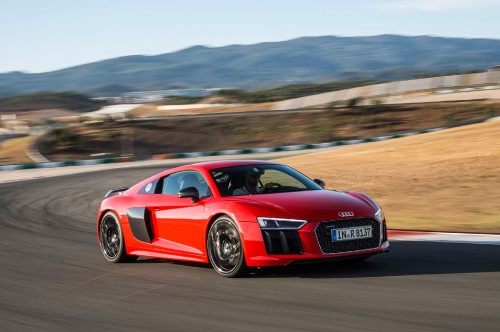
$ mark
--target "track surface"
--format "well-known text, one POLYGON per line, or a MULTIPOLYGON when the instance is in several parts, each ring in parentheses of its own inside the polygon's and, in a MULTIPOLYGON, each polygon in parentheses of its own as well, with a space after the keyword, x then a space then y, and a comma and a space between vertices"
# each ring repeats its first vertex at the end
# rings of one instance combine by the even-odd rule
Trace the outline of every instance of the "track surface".
POLYGON ((390 253, 373 257, 365 263, 350 265, 338 263, 319 266, 303 266, 266 270, 243 279, 224 279, 207 266, 146 259, 126 264, 112 264, 105 262, 98 247, 94 230, 96 213, 100 201, 106 189, 131 184, 157 172, 160 168, 120 169, 0 185, 0 331, 111 330, 209 331, 227 329, 242 331, 270 330, 307 331, 335 330, 348 331, 497 331, 500 324, 500 246, 433 243, 427 242, 393 242, 390 253))

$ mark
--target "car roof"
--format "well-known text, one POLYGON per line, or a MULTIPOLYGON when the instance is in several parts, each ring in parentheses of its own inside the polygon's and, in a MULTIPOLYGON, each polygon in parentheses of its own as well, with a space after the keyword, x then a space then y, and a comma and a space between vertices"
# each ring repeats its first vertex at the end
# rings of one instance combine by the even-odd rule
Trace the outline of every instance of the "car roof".
POLYGON ((255 165, 280 165, 282 164, 273 162, 261 160, 223 160, 219 161, 213 161, 197 163, 183 165, 168 169, 154 175, 136 184, 129 189, 136 192, 145 185, 149 182, 164 176, 167 176, 176 172, 192 170, 193 171, 208 172, 215 169, 221 168, 238 166, 255 165))
POLYGON ((194 166, 202 168, 208 170, 227 167, 240 166, 250 165, 263 164, 261 165, 267 164, 271 165, 272 164, 276 164, 278 163, 268 161, 258 160, 223 160, 219 161, 214 161, 198 163, 193 164, 190 166, 194 166))
POLYGON ((184 165, 165 170, 143 181, 145 183, 153 178, 161 176, 165 176, 174 173, 182 171, 191 170, 195 170, 202 171, 200 170, 209 171, 215 169, 229 167, 237 166, 254 165, 279 165, 281 164, 272 162, 260 160, 222 160, 220 161, 213 161, 190 164, 184 165))

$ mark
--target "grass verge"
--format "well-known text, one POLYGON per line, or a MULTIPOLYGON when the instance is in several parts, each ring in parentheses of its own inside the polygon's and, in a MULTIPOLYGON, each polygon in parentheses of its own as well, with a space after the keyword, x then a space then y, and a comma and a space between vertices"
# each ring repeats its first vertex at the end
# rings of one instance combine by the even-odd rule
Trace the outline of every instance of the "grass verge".
POLYGON ((279 159, 277 161, 290 165, 312 178, 321 178, 325 180, 329 189, 351 190, 365 192, 378 201, 383 207, 390 228, 397 229, 464 232, 500 233, 500 152, 500 120, 450 129, 444 131, 386 141, 353 146, 342 147, 306 155, 279 159))
POLYGON ((0 165, 16 164, 25 163, 29 163, 34 162, 26 155, 25 151, 34 143, 37 138, 36 136, 28 136, 24 137, 16 138, 6 140, 0 143, 0 165))

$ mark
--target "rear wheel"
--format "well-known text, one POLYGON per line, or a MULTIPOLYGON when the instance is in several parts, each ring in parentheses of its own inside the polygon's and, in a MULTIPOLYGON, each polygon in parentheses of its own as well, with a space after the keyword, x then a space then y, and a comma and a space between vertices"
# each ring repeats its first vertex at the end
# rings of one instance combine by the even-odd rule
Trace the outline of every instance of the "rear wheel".
POLYGON ((247 272, 241 238, 237 228, 233 221, 228 216, 222 216, 213 223, 208 233, 207 244, 207 251, 210 262, 214 269, 220 274, 226 277, 233 277, 240 276, 247 272))
POLYGON ((137 256, 131 256, 126 253, 125 244, 121 227, 119 220, 113 212, 107 212, 103 217, 100 223, 99 230, 99 243, 104 256, 107 261, 115 263, 134 260, 137 259, 137 256))

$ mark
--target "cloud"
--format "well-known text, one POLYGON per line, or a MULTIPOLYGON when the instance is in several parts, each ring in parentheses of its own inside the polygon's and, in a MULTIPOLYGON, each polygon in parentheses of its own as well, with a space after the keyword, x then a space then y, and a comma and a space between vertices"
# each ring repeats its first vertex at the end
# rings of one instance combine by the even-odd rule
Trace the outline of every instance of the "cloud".
POLYGON ((422 11, 433 12, 454 10, 467 9, 478 9, 499 4, 498 1, 492 0, 473 0, 475 1, 467 0, 400 0, 398 1, 384 1, 374 5, 378 9, 386 10, 403 11, 411 10, 412 11, 422 11))

